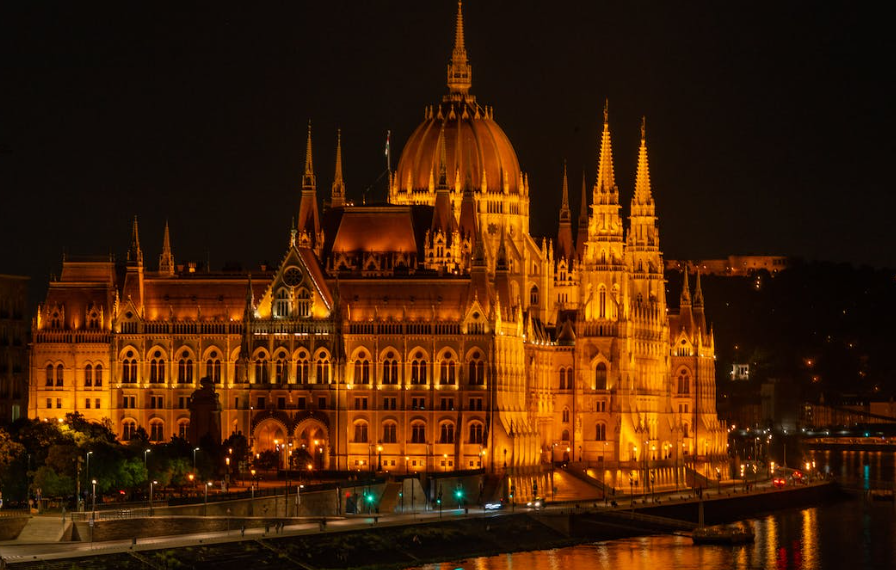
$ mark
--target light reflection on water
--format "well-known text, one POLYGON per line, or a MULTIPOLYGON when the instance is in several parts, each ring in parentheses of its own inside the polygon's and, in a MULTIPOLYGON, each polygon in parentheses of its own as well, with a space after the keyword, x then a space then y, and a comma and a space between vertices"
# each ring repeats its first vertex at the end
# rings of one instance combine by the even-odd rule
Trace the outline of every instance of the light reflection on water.
MULTIPOLYGON (((689 538, 677 536, 654 536, 608 541, 559 549, 498 555, 425 566, 425 570, 452 570, 456 568, 483 570, 574 570, 581 569, 643 570, 750 569, 801 570, 855 568, 896 568, 896 503, 884 501, 866 501, 858 498, 808 509, 780 511, 751 521, 756 534, 756 541, 750 545, 729 547, 715 546, 694 546, 689 538)), ((858 476, 865 480, 896 482, 896 454, 876 452, 815 452, 812 456, 818 463, 819 469, 837 474, 858 476)))

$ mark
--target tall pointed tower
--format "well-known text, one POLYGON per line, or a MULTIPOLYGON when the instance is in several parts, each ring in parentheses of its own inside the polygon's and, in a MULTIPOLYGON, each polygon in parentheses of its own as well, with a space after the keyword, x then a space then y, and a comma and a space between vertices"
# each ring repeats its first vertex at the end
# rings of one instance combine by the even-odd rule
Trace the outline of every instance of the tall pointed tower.
MULTIPOLYGON (((331 200, 330 204, 332 208, 341 208, 345 206, 345 186, 343 176, 341 140, 341 129, 337 131, 337 143, 335 165, 335 172, 331 192, 331 200)), ((310 139, 309 141, 309 154, 310 152, 310 139)))
POLYGON ((174 256, 171 249, 168 222, 166 221, 164 232, 163 245, 162 252, 159 259, 159 274, 167 276, 173 276, 175 272, 174 256))
POLYGON ((575 254, 572 236, 571 215, 569 205, 567 170, 566 163, 564 162, 562 185, 562 192, 561 207, 559 217, 559 228, 557 242, 557 258, 571 261, 575 254))
POLYGON ((584 171, 582 177, 580 211, 577 223, 576 252, 576 256, 578 260, 584 259, 588 234, 589 212, 586 181, 584 171))
POLYGON ((623 228, 620 212, 618 189, 615 182, 608 116, 608 104, 605 104, 603 129, 597 176, 592 195, 591 215, 589 219, 586 251, 583 260, 584 309, 586 320, 618 319, 624 316, 618 314, 618 307, 623 304, 625 289, 624 275, 623 228))
POLYGON ((304 171, 302 179, 302 188, 297 230, 301 247, 309 247, 318 251, 322 247, 323 237, 320 228, 316 191, 316 177, 314 173, 312 151, 311 125, 309 120, 304 171))
POLYGON ((640 143, 634 193, 631 203, 630 226, 627 236, 626 245, 627 260, 632 277, 630 294, 633 302, 637 304, 649 304, 657 309, 665 317, 665 306, 664 266, 659 246, 659 234, 650 181, 646 140, 646 119, 642 118, 640 143))

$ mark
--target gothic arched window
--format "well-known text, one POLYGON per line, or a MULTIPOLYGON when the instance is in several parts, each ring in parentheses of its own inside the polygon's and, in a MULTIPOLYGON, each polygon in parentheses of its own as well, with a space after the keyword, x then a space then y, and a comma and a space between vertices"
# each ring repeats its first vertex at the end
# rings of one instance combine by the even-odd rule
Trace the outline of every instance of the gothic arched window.
POLYGON ((411 365, 411 384, 427 384, 427 362, 423 353, 419 351, 414 356, 411 365))
POLYGON ((601 362, 596 365, 595 370, 595 390, 607 390, 607 365, 603 362, 601 362))
POLYGON ((165 383, 165 362, 160 351, 156 350, 153 355, 150 361, 150 383, 165 383))

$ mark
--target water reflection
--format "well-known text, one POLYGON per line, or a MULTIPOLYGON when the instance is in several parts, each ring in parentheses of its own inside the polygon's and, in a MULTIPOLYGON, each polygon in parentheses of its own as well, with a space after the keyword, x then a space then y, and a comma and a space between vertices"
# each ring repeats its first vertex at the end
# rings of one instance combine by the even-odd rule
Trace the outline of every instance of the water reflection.
MULTIPOLYGON (((825 568, 896 568, 896 505, 892 502, 857 498, 809 509, 781 511, 752 520, 756 537, 755 544, 735 547, 694 546, 689 538, 677 536, 654 536, 602 542, 561 549, 500 555, 426 566, 426 570, 451 570, 458 568, 481 570, 559 570, 597 569, 630 570, 748 569, 811 570, 825 568)), ((896 452, 820 451, 810 454, 809 461, 815 460, 818 471, 859 480, 872 485, 882 483, 892 489, 896 483, 896 452)))

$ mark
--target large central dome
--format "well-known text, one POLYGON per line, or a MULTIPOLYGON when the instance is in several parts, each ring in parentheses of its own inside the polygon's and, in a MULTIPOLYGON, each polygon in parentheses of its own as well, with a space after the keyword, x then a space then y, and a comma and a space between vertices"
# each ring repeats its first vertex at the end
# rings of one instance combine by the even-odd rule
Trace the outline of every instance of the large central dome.
POLYGON ((447 157, 447 179, 449 187, 458 191, 469 185, 477 192, 490 192, 520 194, 523 182, 517 156, 507 136, 493 119, 493 110, 480 106, 469 92, 471 81, 471 71, 464 44, 462 12, 459 1, 455 43, 451 62, 448 66, 448 93, 440 104, 426 108, 424 121, 414 131, 402 152, 393 183, 393 190, 409 202, 427 202, 425 195, 433 192, 433 185, 438 176, 439 151, 438 142, 443 128, 447 157))

